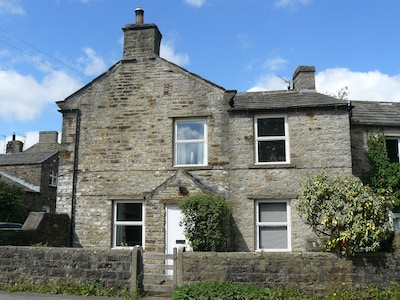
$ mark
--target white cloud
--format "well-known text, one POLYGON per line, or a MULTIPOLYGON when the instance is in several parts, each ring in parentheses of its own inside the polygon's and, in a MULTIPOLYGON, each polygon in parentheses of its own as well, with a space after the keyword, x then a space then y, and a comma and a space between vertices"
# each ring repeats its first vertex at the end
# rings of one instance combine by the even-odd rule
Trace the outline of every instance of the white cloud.
POLYGON ((78 59, 79 63, 83 64, 84 66, 84 74, 87 76, 95 76, 100 74, 106 70, 107 66, 105 62, 102 58, 98 56, 94 50, 90 48, 83 48, 84 56, 82 56, 78 59))
POLYGON ((20 0, 0 0, 0 14, 6 14, 19 15, 23 15, 26 13, 25 12, 20 2, 20 0))
POLYGON ((0 117, 6 120, 14 120, 23 121, 32 120, 39 116, 43 108, 48 104, 64 98, 81 86, 81 83, 76 79, 60 71, 56 71, 48 74, 43 78, 41 82, 37 81, 33 76, 27 75, 22 75, 12 70, 0 71, 0 117))
POLYGON ((278 0, 275 2, 275 6, 281 8, 294 8, 298 6, 299 5, 307 5, 313 0, 278 0))
POLYGON ((168 41, 166 42, 162 42, 160 48, 160 56, 167 60, 172 62, 180 66, 184 66, 189 64, 189 56, 186 54, 180 54, 175 53, 174 46, 174 42, 172 41, 168 41))
POLYGON ((206 2, 206 0, 184 0, 184 2, 190 5, 198 7, 202 7, 206 2))
MULTIPOLYGON (((346 87, 348 88, 348 99, 353 100, 389 101, 400 101, 400 74, 392 76, 384 74, 377 70, 373 71, 365 72, 352 71, 346 68, 330 68, 316 73, 315 79, 316 83, 316 88, 318 92, 326 94, 337 94, 337 92, 346 87)), ((248 91, 282 90, 287 88, 287 84, 284 79, 272 73, 269 73, 258 78, 255 84, 248 91)))
POLYGON ((384 74, 377 70, 373 71, 365 72, 352 71, 346 68, 334 68, 321 71, 316 74, 316 87, 319 92, 324 93, 331 93, 335 94, 341 89, 347 86, 349 95, 347 99, 360 100, 394 101, 400 101, 400 75, 391 76, 384 74))
POLYGON ((282 80, 279 76, 272 74, 268 74, 260 77, 257 81, 255 85, 251 88, 246 91, 251 92, 262 91, 271 90, 280 90, 287 89, 287 85, 283 79, 282 80))
POLYGON ((263 69, 264 68, 270 71, 277 71, 283 69, 284 67, 284 66, 289 62, 281 57, 273 57, 275 58, 267 59, 263 65, 263 69))

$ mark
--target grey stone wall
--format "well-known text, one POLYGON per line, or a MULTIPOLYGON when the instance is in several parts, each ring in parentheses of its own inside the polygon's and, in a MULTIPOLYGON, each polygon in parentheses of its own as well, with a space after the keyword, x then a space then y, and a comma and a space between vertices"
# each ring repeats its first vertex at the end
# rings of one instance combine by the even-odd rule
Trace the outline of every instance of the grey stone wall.
POLYGON ((327 167, 329 172, 333 174, 337 173, 350 175, 352 171, 351 166, 351 148, 348 115, 346 111, 312 111, 304 113, 288 113, 289 139, 291 164, 285 165, 254 165, 253 114, 231 115, 229 135, 230 139, 230 167, 227 171, 229 175, 229 189, 227 199, 233 202, 234 216, 239 233, 237 242, 239 251, 255 251, 255 200, 291 200, 291 216, 292 250, 301 251, 306 249, 306 239, 313 235, 309 227, 304 224, 296 209, 297 197, 303 180, 308 176, 320 172, 322 168, 327 167))
POLYGON ((366 288, 366 284, 386 286, 393 282, 400 283, 400 276, 399 257, 394 253, 379 253, 359 255, 353 258, 347 259, 339 257, 333 253, 311 252, 271 253, 263 252, 247 253, 216 253, 194 252, 183 252, 182 276, 184 285, 217 280, 234 282, 242 284, 250 284, 267 287, 277 286, 292 287, 310 292, 346 288, 351 289, 366 288))
POLYGON ((62 214, 64 215, 40 212, 31 212, 29 215, 22 228, 0 228, 0 245, 29 246, 37 244, 44 245, 51 247, 62 247, 69 246, 69 228, 70 224, 68 215, 62 214))
MULTIPOLYGON (((396 253, 378 253, 364 254, 348 259, 340 257, 332 253, 312 252, 282 252, 278 253, 256 252, 185 252, 179 251, 178 264, 178 286, 218 280, 269 287, 284 286, 289 286, 309 292, 322 291, 330 291, 344 287, 350 289, 366 288, 368 284, 373 285, 386 286, 393 282, 400 283, 400 259, 396 253)), ((46 284, 47 282, 59 280, 80 284, 99 281, 113 287, 129 286, 133 295, 136 287, 141 286, 141 256, 137 254, 137 249, 69 248, 26 247, 2 246, 0 250, 0 284, 7 284, 11 285, 16 282, 29 282, 35 284, 46 284)))
POLYGON ((34 284, 46 284, 47 282, 60 280, 78 284, 91 283, 96 281, 100 281, 109 286, 121 287, 125 285, 129 286, 132 270, 132 250, 87 249, 65 248, 31 247, 24 247, 2 246, 0 249, 0 284, 4 284, 11 285, 17 282, 28 282, 34 284))
MULTIPOLYGON (((74 102, 65 101, 62 105, 64 110, 79 108, 82 116, 79 131, 78 173, 76 200, 76 235, 75 244, 87 247, 110 247, 112 222, 112 201, 124 199, 136 200, 144 198, 155 190, 179 170, 173 166, 173 126, 175 117, 206 117, 209 128, 208 135, 208 156, 209 166, 202 168, 188 168, 192 173, 206 176, 206 180, 216 186, 222 183, 221 190, 228 188, 221 169, 229 163, 229 156, 226 131, 228 116, 224 90, 196 76, 189 74, 184 70, 157 57, 153 60, 119 63, 107 73, 108 77, 100 77, 84 90, 74 95, 78 108, 74 102)), ((76 135, 76 114, 68 112, 64 114, 62 144, 60 156, 60 177, 58 189, 57 212, 71 214, 73 171, 76 135)), ((146 211, 150 212, 145 218, 152 225, 151 232, 164 240, 165 225, 151 219, 153 206, 162 215, 166 212, 163 204, 146 197, 146 211)), ((153 247, 152 243, 155 239, 148 239, 146 246, 153 247)), ((179 194, 175 188, 175 198, 179 194)))

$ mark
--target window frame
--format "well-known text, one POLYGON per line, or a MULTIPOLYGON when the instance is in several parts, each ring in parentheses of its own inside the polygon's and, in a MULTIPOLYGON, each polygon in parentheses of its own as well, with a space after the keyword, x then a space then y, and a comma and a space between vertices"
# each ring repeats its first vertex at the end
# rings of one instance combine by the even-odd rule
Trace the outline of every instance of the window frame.
POLYGON ((291 235, 291 206, 290 200, 257 200, 256 203, 255 216, 256 226, 256 251, 277 252, 288 252, 292 250, 291 235), (286 229, 287 241, 287 248, 260 248, 260 229, 266 227, 270 228, 277 227, 281 227, 286 225, 287 231, 286 229), (264 203, 270 204, 277 203, 281 204, 282 203, 286 203, 286 222, 279 221, 263 222, 259 220, 260 210, 260 204, 266 204, 264 203))
POLYGON ((113 201, 113 208, 112 215, 113 213, 112 219, 113 217, 112 228, 112 248, 131 248, 135 247, 135 245, 133 246, 117 245, 117 230, 118 226, 141 226, 142 228, 142 239, 141 243, 143 244, 141 246, 144 250, 145 246, 145 201, 137 200, 117 200, 113 201), (118 204, 122 204, 120 203, 138 203, 142 205, 142 220, 140 221, 119 221, 117 220, 118 212, 118 204))
POLYGON ((58 173, 55 171, 50 171, 49 178, 50 179, 49 182, 49 186, 53 187, 57 187, 58 183, 58 173))
POLYGON ((287 115, 275 114, 271 115, 258 115, 254 116, 254 151, 255 165, 265 165, 286 164, 290 164, 290 157, 289 134, 288 119, 287 115), (259 162, 259 153, 258 149, 259 147, 258 143, 262 141, 285 141, 285 161, 277 161, 259 162), (268 136, 258 137, 258 119, 271 119, 273 118, 282 118, 284 121, 284 136, 268 136))
POLYGON ((388 157, 390 161, 391 162, 395 162, 390 160, 389 152, 387 146, 387 141, 389 140, 393 141, 397 141, 397 160, 396 162, 400 163, 400 137, 392 136, 385 136, 385 145, 388 157))
POLYGON ((208 134, 207 117, 197 117, 195 118, 178 118, 174 119, 174 136, 173 140, 174 146, 174 158, 173 165, 176 167, 187 167, 208 166, 208 134), (179 155, 178 146, 183 144, 187 144, 190 143, 198 143, 203 145, 203 162, 198 164, 178 164, 178 157, 179 155), (201 122, 203 126, 203 130, 204 134, 202 139, 196 139, 178 140, 178 125, 184 123, 189 123, 192 122, 201 122))

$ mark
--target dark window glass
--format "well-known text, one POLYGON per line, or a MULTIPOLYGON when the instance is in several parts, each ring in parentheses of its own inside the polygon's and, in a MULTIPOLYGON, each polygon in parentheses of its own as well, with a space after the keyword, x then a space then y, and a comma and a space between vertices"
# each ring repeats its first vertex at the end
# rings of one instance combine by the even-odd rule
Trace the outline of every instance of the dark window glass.
POLYGON ((140 203, 117 203, 117 221, 142 221, 142 204, 140 203))
POLYGON ((119 225, 118 225, 117 228, 117 235, 116 246, 138 246, 136 245, 142 246, 142 226, 119 225))
POLYGON ((390 162, 399 162, 399 158, 398 154, 399 154, 398 144, 398 140, 396 139, 387 139, 386 142, 386 146, 387 152, 390 162))
POLYGON ((261 162, 271 162, 286 161, 285 145, 285 141, 281 140, 277 140, 279 141, 259 141, 258 144, 258 161, 261 162))
POLYGON ((257 120, 257 125, 258 135, 259 137, 272 136, 285 136, 285 131, 284 127, 285 123, 284 118, 260 118, 258 119, 257 120))

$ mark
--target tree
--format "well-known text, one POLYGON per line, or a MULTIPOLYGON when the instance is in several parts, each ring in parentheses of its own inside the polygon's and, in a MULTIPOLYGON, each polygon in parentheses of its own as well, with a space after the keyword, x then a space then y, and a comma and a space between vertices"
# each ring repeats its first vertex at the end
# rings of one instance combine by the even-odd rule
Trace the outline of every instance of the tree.
POLYGON ((385 190, 381 190, 375 194, 369 186, 364 185, 359 178, 351 175, 347 176, 336 175, 332 177, 328 177, 325 169, 321 173, 314 177, 310 176, 303 182, 299 197, 298 210, 305 223, 311 226, 312 229, 318 236, 323 237, 323 243, 325 251, 331 251, 339 253, 343 255, 353 255, 357 252, 373 252, 379 250, 383 244, 392 233, 392 227, 389 218, 394 202, 394 198, 390 192, 385 190))
POLYGON ((25 192, 21 187, 14 185, 9 185, 2 181, 0 181, 0 221, 9 222, 22 222, 25 220, 27 211, 22 203, 21 199, 25 192))
POLYGON ((228 231, 231 214, 231 209, 228 203, 220 195, 198 194, 193 194, 195 195, 188 196, 178 203, 178 207, 181 209, 183 216, 182 225, 184 225, 184 230, 186 238, 188 239, 193 250, 198 251, 216 251, 227 247, 228 241, 228 231))

